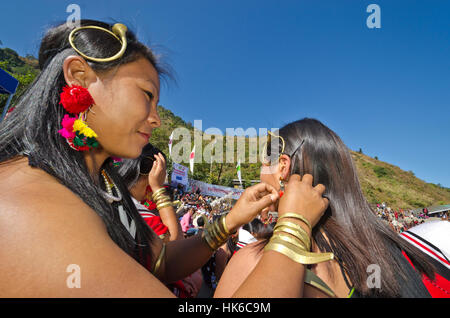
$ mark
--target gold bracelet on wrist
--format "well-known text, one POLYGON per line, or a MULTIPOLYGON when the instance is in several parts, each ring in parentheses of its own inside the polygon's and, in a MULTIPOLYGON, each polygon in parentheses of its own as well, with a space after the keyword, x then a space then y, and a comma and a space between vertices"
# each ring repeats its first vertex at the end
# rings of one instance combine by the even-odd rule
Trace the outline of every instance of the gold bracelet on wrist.
POLYGON ((214 251, 216 250, 216 246, 212 240, 209 232, 208 229, 205 228, 202 233, 202 239, 205 241, 212 251, 214 251))
POLYGON ((167 195, 163 194, 160 194, 157 196, 152 197, 152 201, 155 202, 156 202, 163 199, 167 198, 171 198, 167 195))
POLYGON ((296 223, 290 221, 282 220, 278 220, 276 225, 275 225, 274 229, 281 226, 287 226, 292 227, 301 232, 304 233, 309 236, 309 235, 304 228, 300 225, 296 223))
POLYGON ((167 194, 164 188, 163 188, 152 194, 152 201, 154 201, 154 202, 158 200, 161 196, 163 196, 167 195, 167 194))
POLYGON ((283 229, 277 229, 279 230, 272 232, 274 233, 273 236, 283 234, 289 234, 293 236, 293 239, 295 239, 301 242, 303 242, 302 243, 308 251, 311 249, 311 243, 309 237, 306 236, 302 234, 292 230, 292 229, 285 228, 283 229))
POLYGON ((304 216, 294 213, 285 213, 281 217, 277 218, 280 220, 284 218, 293 218, 298 219, 307 225, 310 231, 312 231, 312 227, 310 223, 304 216))
POLYGON ((221 226, 222 224, 222 230, 223 228, 224 232, 227 236, 233 235, 238 231, 236 231, 232 233, 229 230, 226 224, 226 216, 229 214, 225 214, 221 217, 220 222, 221 226))
POLYGON ((152 202, 155 202, 156 205, 167 202, 171 202, 171 201, 170 197, 166 196, 166 197, 159 198, 158 200, 152 202))
POLYGON ((274 228, 274 234, 281 231, 290 234, 294 236, 305 243, 309 250, 311 244, 310 238, 306 231, 299 226, 295 227, 291 225, 279 224, 281 225, 276 224, 278 225, 274 228))
POLYGON ((220 236, 219 238, 217 231, 216 233, 216 228, 214 223, 209 226, 208 231, 211 237, 214 241, 218 241, 220 240, 220 236))
POLYGON ((220 219, 215 221, 214 220, 213 224, 207 224, 204 229, 202 233, 202 238, 213 251, 215 251, 216 250, 226 242, 229 236, 229 234, 227 234, 226 230, 221 227, 222 220, 220 219))
POLYGON ((166 207, 172 206, 172 202, 165 202, 157 205, 157 209, 159 210, 166 207))
POLYGON ((161 193, 153 197, 152 198, 153 202, 156 202, 160 200, 166 199, 170 199, 170 196, 165 193, 161 193))
POLYGON ((154 192, 153 192, 152 196, 154 197, 161 193, 165 192, 167 190, 163 187, 159 189, 154 192))
POLYGON ((213 225, 213 232, 215 236, 218 240, 222 241, 227 239, 227 236, 219 226, 219 222, 214 222, 213 225))
POLYGON ((297 247, 306 251, 309 251, 309 249, 306 243, 306 242, 295 239, 293 237, 280 233, 277 234, 272 237, 276 237, 276 239, 279 239, 291 244, 297 247))

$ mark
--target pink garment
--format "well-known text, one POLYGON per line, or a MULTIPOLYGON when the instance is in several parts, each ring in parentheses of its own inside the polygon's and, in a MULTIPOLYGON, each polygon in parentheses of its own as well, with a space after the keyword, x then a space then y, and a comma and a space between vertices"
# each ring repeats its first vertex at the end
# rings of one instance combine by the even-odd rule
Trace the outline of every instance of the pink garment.
POLYGON ((190 228, 191 220, 191 215, 188 211, 188 213, 184 214, 180 222, 181 227, 183 232, 188 232, 186 231, 190 228))

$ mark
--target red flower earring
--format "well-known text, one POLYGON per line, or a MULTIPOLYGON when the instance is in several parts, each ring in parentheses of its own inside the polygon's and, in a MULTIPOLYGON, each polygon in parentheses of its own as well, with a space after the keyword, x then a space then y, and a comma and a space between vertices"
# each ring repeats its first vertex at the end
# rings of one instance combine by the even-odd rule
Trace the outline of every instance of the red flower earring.
POLYGON ((65 85, 62 92, 60 96, 60 104, 65 108, 67 112, 74 114, 78 114, 84 112, 89 109, 89 107, 93 105, 94 101, 92 97, 87 89, 81 86, 75 85, 70 87, 65 85))
POLYGON ((73 87, 65 86, 60 96, 60 103, 68 113, 79 115, 77 117, 71 117, 66 114, 61 123, 63 128, 57 132, 65 138, 71 148, 78 151, 87 151, 90 149, 98 147, 98 143, 96 139, 98 136, 93 130, 88 127, 85 121, 87 113, 92 105, 94 104, 94 101, 88 90, 82 86, 74 85, 73 87))

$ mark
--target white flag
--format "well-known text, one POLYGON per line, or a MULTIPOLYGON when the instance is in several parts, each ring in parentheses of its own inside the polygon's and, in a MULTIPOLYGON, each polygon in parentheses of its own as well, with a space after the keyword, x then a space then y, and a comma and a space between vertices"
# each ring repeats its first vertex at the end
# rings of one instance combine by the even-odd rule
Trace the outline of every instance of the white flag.
POLYGON ((171 152, 173 139, 173 132, 172 132, 169 138, 169 145, 168 143, 169 151, 169 156, 171 156, 171 152))
POLYGON ((237 174, 239 181, 242 187, 241 171, 240 159, 238 159, 238 163, 236 167, 237 171, 237 174))
POLYGON ((190 160, 190 170, 193 175, 194 168, 194 164, 195 152, 195 144, 193 148, 193 149, 190 155, 189 162, 190 160))

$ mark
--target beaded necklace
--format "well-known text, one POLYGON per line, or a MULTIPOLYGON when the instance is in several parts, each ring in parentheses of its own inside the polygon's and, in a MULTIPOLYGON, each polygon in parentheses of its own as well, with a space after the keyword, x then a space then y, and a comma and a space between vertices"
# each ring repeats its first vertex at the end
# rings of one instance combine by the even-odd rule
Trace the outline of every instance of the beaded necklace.
MULTIPOLYGON (((101 172, 105 185, 107 192, 102 192, 105 199, 111 204, 114 202, 119 202, 121 203, 122 199, 122 195, 119 189, 108 175, 104 169, 101 172), (114 197, 113 188, 118 195, 114 197)), ((134 239, 136 235, 136 225, 133 218, 130 223, 127 214, 122 204, 120 204, 118 206, 119 215, 121 222, 124 226, 129 232, 134 239)))
POLYGON ((119 189, 118 188, 107 174, 105 170, 102 170, 101 173, 102 174, 107 191, 106 193, 104 192, 103 194, 105 198, 110 204, 114 202, 118 202, 122 200, 122 195, 119 189), (118 196, 114 196, 113 191, 114 188, 118 196))

